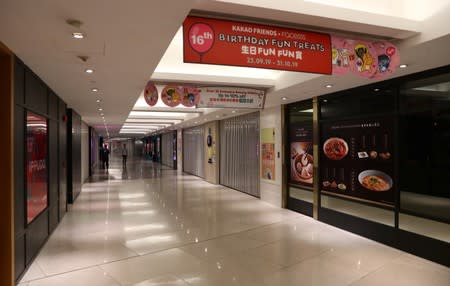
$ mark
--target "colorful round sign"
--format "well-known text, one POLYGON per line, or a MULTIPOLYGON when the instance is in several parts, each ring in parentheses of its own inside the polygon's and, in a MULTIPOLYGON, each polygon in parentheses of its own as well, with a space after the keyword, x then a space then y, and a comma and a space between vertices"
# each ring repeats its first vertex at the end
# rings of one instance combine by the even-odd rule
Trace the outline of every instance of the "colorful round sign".
POLYGON ((205 53, 209 51, 212 47, 214 43, 214 31, 212 27, 207 24, 203 23, 195 23, 190 27, 188 35, 189 39, 189 43, 193 50, 195 50, 200 56, 205 53))
POLYGON ((181 103, 185 106, 187 107, 191 107, 195 106, 199 102, 200 96, 200 91, 198 88, 194 87, 184 87, 184 93, 183 98, 181 103))
POLYGON ((144 91, 144 98, 146 102, 149 106, 155 106, 158 101, 158 92, 156 87, 153 83, 149 81, 146 85, 144 91))
POLYGON ((166 105, 170 107, 174 107, 180 104, 182 100, 184 93, 184 92, 183 88, 175 85, 167 85, 163 90, 161 94, 161 98, 162 100, 166 105))

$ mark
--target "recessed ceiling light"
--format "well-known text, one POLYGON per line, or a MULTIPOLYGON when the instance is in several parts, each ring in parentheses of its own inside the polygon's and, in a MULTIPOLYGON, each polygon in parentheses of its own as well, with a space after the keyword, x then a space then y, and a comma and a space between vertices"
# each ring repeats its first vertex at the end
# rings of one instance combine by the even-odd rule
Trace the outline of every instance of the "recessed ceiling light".
POLYGON ((97 99, 96 102, 99 103, 102 101, 99 99, 97 99))
POLYGON ((103 109, 101 108, 97 109, 100 111, 103 111, 103 109))
POLYGON ((72 32, 72 37, 76 39, 82 39, 84 38, 84 34, 80 32, 74 32, 73 34, 72 32))
POLYGON ((283 101, 287 100, 287 97, 283 97, 281 98, 283 101))
POLYGON ((236 110, 233 110, 232 113, 236 113, 236 110))
POLYGON ((379 88, 375 88, 374 91, 377 92, 380 90, 379 88))
POLYGON ((398 68, 405 68, 409 66, 406 64, 402 64, 398 66, 400 67, 398 68))
POLYGON ((98 92, 98 88, 92 88, 91 90, 94 92, 98 92))
POLYGON ((331 88, 334 86, 332 84, 328 84, 324 86, 327 88, 331 88))
POLYGON ((104 115, 104 113, 99 114, 103 117, 104 115))
POLYGON ((94 72, 94 70, 89 68, 85 70, 85 72, 90 74, 94 72))
POLYGON ((327 99, 324 99, 323 102, 326 103, 328 102, 327 99))

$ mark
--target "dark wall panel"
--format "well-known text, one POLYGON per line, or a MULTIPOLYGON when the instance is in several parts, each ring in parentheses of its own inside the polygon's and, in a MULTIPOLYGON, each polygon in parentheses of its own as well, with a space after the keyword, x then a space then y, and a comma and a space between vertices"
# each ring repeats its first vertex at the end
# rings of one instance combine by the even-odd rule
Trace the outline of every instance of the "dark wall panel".
POLYGON ((59 219, 60 221, 66 212, 67 208, 67 151, 66 147, 67 143, 67 121, 62 120, 67 114, 66 108, 66 104, 61 100, 59 100, 58 109, 59 124, 58 135, 59 145, 58 143, 59 163, 58 173, 59 179, 59 219))
POLYGON ((27 266, 31 261, 37 254, 48 236, 48 210, 46 210, 41 214, 29 225, 27 229, 26 240, 26 260, 27 266))
POLYGON ((73 203, 81 191, 81 116, 71 109, 68 109, 68 115, 69 119, 68 130, 72 132, 67 132, 67 138, 68 142, 67 146, 68 162, 68 171, 67 180, 68 192, 67 199, 68 203, 73 203))
POLYGON ((15 279, 17 280, 24 271, 26 266, 25 259, 25 235, 20 235, 22 236, 16 236, 15 239, 15 279))
POLYGON ((50 221, 49 222, 50 232, 54 230, 58 223, 59 218, 58 209, 59 204, 58 199, 58 156, 57 152, 52 152, 52 150, 57 150, 58 142, 58 122, 53 120, 49 120, 49 169, 49 217, 50 221))
POLYGON ((66 113, 66 104, 53 92, 27 67, 17 58, 15 58, 14 69, 14 146, 14 215, 15 237, 15 278, 19 280, 41 248, 48 237, 49 233, 55 229, 58 223, 66 211, 66 164, 67 123, 63 118, 66 113), (48 118, 48 130, 48 208, 41 213, 30 225, 26 223, 26 200, 27 192, 26 187, 25 156, 26 114, 27 110, 48 118))
POLYGON ((25 75, 25 104, 27 108, 42 115, 47 115, 47 109, 48 105, 47 100, 47 89, 44 83, 33 73, 29 70, 26 70, 25 75))
POLYGON ((58 98, 54 92, 52 92, 49 88, 48 93, 48 114, 51 119, 57 120, 58 114, 58 98))
POLYGON ((25 120, 24 109, 16 104, 14 112, 14 142, 16 142, 14 150, 14 197, 15 202, 14 209, 15 231, 16 236, 23 235, 25 224, 25 169, 24 154, 25 148, 24 143, 20 144, 17 142, 25 142, 23 125, 25 125, 25 120))
POLYGON ((14 96, 15 104, 23 105, 25 100, 25 69, 21 61, 16 58, 14 62, 14 96))

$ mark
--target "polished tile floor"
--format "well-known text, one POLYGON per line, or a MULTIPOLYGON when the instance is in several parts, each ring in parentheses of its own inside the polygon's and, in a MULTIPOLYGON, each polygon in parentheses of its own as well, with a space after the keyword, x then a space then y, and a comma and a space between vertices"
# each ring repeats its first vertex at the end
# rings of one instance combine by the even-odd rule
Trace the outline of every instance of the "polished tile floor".
POLYGON ((161 165, 146 161, 129 162, 126 169, 122 169, 120 160, 113 161, 108 172, 100 170, 91 181, 83 185, 82 193, 48 241, 21 281, 21 286, 130 285, 148 286, 253 285, 267 286, 312 285, 394 285, 399 286, 450 285, 450 269, 330 226, 293 212, 273 206, 255 198, 222 186, 211 185, 194 176, 179 174, 161 165))

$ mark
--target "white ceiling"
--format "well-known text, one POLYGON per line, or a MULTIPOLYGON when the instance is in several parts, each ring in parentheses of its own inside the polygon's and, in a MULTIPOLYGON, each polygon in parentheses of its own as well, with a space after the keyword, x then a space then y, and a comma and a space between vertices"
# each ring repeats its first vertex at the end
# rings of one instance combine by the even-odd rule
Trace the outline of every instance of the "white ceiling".
MULTIPOLYGON (((260 87, 269 89, 266 106, 282 104, 281 97, 286 96, 290 102, 355 86, 366 84, 373 81, 347 76, 324 76, 300 73, 231 67, 212 67, 207 65, 183 64, 182 59, 180 25, 192 9, 196 14, 222 16, 229 13, 238 19, 262 21, 278 25, 325 31, 343 35, 393 40, 400 48, 402 60, 410 65, 407 69, 398 71, 395 76, 444 65, 450 64, 450 54, 447 50, 450 45, 450 4, 448 0, 373 1, 327 0, 292 1, 286 0, 229 0, 225 1, 191 0, 135 0, 131 1, 115 0, 87 0, 69 1, 47 0, 34 1, 20 0, 0 0, 0 40, 12 50, 62 98, 82 116, 83 121, 97 128, 100 133, 105 134, 105 126, 98 110, 101 105, 105 116, 105 121, 111 135, 117 134, 136 103, 142 104, 142 89, 149 79, 161 82, 187 82, 260 87), (65 23, 67 19, 77 19, 83 22, 80 30, 65 23), (79 30, 86 34, 85 40, 71 39, 71 33, 79 30), (92 68, 96 71, 89 75, 83 71, 87 68, 92 68), (86 64, 76 56, 89 56, 86 64), (323 87, 328 83, 335 84, 331 90, 323 87), (100 89, 98 93, 90 92, 93 87, 100 89), (102 100, 99 105, 95 102, 98 97, 102 100)), ((203 112, 192 118, 184 117, 184 125, 237 115, 228 110, 212 110, 203 112)), ((161 112, 168 112, 162 107, 156 107, 161 112)), ((158 115, 159 120, 165 119, 158 115)))

